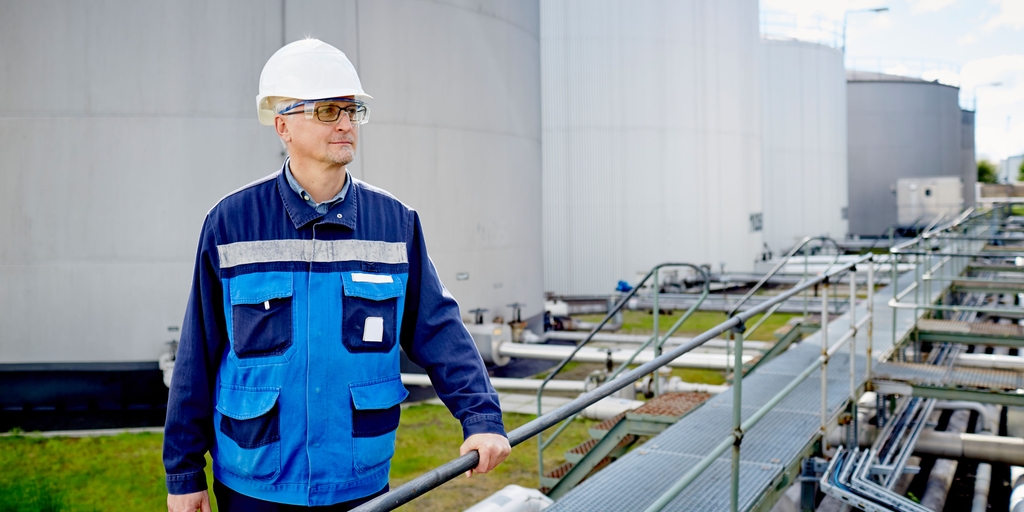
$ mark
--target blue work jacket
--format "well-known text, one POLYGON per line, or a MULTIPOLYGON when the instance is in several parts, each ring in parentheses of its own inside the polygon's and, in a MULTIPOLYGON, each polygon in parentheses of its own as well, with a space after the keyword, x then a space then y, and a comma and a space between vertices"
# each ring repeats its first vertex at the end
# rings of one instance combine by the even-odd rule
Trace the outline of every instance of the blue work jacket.
POLYGON ((354 179, 346 198, 321 215, 291 189, 281 171, 226 196, 207 215, 199 244, 192 287, 171 384, 165 430, 164 457, 169 493, 182 494, 206 489, 205 452, 212 453, 214 476, 235 491, 264 500, 295 505, 327 505, 364 497, 380 490, 387 483, 402 401, 408 394, 400 381, 399 346, 428 373, 439 395, 462 425, 464 437, 478 433, 504 433, 498 401, 476 347, 463 324, 457 304, 440 281, 427 254, 418 214, 384 191, 354 179))

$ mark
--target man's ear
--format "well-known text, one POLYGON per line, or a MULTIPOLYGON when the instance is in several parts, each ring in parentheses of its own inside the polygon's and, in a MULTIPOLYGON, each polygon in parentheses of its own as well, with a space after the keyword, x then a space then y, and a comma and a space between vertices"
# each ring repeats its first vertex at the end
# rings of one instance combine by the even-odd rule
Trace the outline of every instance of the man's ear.
POLYGON ((290 132, 290 128, 287 122, 283 116, 279 115, 275 117, 275 128, 277 133, 283 142, 287 143, 290 142, 292 137, 290 132))

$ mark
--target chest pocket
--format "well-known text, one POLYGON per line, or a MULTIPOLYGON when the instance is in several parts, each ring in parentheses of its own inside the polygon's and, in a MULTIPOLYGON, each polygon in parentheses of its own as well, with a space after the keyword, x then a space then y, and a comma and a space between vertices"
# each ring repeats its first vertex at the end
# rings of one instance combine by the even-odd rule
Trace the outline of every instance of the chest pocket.
POLYGON ((399 298, 405 293, 405 286, 400 276, 388 274, 374 274, 358 272, 347 272, 342 274, 343 286, 342 317, 342 340, 349 352, 388 352, 395 346, 399 332, 399 298))
POLYGON ((264 358, 283 355, 293 343, 293 306, 292 302, 293 288, 292 274, 283 272, 268 272, 242 275, 231 279, 230 288, 232 347, 234 354, 240 359, 264 358))

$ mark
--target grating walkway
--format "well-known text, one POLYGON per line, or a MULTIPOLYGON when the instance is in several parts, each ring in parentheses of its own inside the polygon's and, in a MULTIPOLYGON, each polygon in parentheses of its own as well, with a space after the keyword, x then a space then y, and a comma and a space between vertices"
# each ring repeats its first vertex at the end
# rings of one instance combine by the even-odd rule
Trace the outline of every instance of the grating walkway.
MULTIPOLYGON (((554 512, 591 512, 597 510, 644 510, 731 432, 733 394, 731 390, 713 398, 675 424, 569 492, 547 510, 554 512)), ((748 510, 759 505, 772 492, 788 485, 784 477, 785 469, 800 460, 818 438, 820 419, 820 372, 815 372, 745 435, 741 452, 739 509, 748 510)), ((820 333, 815 333, 743 379, 743 420, 753 414, 820 355, 820 333)), ((730 501, 731 453, 726 452, 664 509, 676 511, 728 511, 730 501)), ((887 359, 893 349, 893 315, 887 303, 892 296, 891 286, 878 291, 873 302, 875 311, 873 349, 878 360, 887 359)), ((828 407, 833 420, 844 410, 849 396, 849 352, 845 350, 831 358, 828 367, 828 407)), ((896 319, 896 338, 901 339, 914 328, 914 309, 901 309, 896 319)), ((850 328, 847 313, 828 323, 829 339, 834 342, 850 328)), ((865 379, 865 356, 858 355, 856 365, 858 386, 863 386, 865 379)), ((897 288, 901 290, 913 282, 913 273, 907 273, 898 279, 897 288)), ((857 354, 865 354, 866 331, 857 335, 857 354)), ((866 314, 866 306, 857 309, 857 319, 866 314)), ((936 290, 932 299, 936 299, 942 290, 936 290)))

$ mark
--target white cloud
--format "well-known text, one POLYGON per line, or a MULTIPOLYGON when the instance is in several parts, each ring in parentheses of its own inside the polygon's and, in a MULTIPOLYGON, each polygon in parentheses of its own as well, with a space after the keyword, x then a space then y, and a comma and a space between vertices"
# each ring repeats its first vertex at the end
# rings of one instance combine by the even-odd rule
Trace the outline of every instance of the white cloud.
POLYGON ((877 30, 887 30, 893 26, 892 18, 889 14, 885 13, 881 13, 874 17, 871 22, 871 27, 877 30))
POLYGON ((969 33, 957 38, 957 45, 964 46, 972 44, 976 42, 976 38, 973 33, 969 33))
POLYGON ((939 11, 959 1, 960 0, 908 0, 914 13, 923 13, 939 11))
POLYGON ((1008 154, 1019 154, 1024 151, 1024 55, 1004 55, 990 58, 974 60, 964 65, 961 74, 962 92, 965 105, 970 106, 975 98, 977 111, 976 123, 976 145, 978 155, 984 154, 996 159, 1004 158, 1008 154), (999 86, 992 86, 993 83, 999 83, 999 86))
POLYGON ((991 31, 1003 27, 1007 27, 1013 30, 1019 30, 1024 29, 1024 1, 1018 0, 992 0, 992 3, 999 6, 999 12, 994 15, 986 21, 982 28, 987 31, 991 31))

